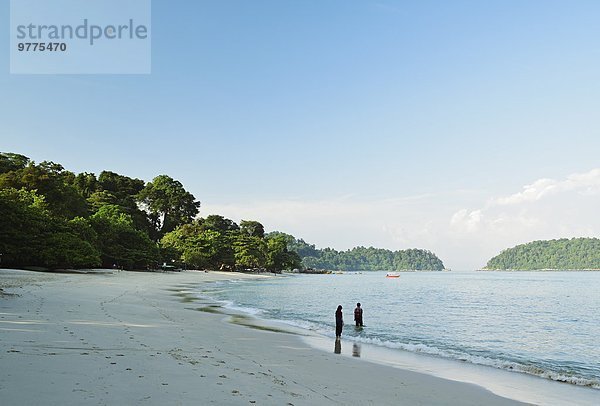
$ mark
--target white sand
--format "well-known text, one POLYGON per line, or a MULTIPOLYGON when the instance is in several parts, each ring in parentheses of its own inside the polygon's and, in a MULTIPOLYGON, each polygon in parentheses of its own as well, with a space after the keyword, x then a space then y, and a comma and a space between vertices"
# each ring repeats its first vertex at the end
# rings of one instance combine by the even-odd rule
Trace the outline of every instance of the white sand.
POLYGON ((0 404, 5 405, 78 405, 87 404, 118 405, 144 404, 153 405, 253 405, 509 405, 518 403, 497 396, 475 385, 457 382, 316 350, 294 335, 249 328, 227 322, 228 316, 197 310, 206 306, 179 292, 205 281, 251 277, 246 275, 196 272, 170 273, 125 273, 84 275, 53 274, 0 270, 0 286, 5 292, 0 298, 0 404))

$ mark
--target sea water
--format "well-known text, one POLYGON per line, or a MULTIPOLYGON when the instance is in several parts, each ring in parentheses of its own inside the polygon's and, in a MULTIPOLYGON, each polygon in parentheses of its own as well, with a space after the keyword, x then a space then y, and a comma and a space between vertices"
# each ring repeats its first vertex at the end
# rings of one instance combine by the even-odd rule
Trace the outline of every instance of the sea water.
POLYGON ((261 318, 276 320, 312 331, 324 337, 335 337, 335 311, 338 305, 343 305, 345 326, 342 339, 357 343, 363 343, 399 351, 427 354, 434 357, 518 372, 594 389, 600 399, 600 272, 566 272, 403 272, 399 278, 386 278, 385 272, 371 272, 322 275, 295 275, 247 281, 220 282, 203 286, 201 294, 261 318), (353 325, 353 309, 358 301, 364 310, 364 329, 356 329, 353 325))

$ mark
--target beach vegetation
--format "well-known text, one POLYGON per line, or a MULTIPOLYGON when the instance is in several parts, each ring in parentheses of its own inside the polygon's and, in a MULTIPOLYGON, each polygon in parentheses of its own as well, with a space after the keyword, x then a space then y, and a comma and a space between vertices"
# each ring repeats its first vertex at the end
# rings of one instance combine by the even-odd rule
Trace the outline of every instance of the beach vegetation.
POLYGON ((235 261, 237 266, 242 269, 260 269, 265 267, 267 256, 267 246, 266 241, 262 238, 243 234, 239 234, 233 243, 235 261))
POLYGON ((423 250, 393 251, 360 247, 344 252, 329 248, 321 249, 289 234, 278 232, 266 233, 262 223, 250 219, 237 222, 215 214, 198 218, 200 202, 177 180, 165 175, 159 175, 149 182, 106 170, 97 175, 86 172, 78 174, 66 170, 62 165, 48 161, 37 164, 24 155, 0 152, 0 252, 3 266, 15 267, 78 268, 104 267, 109 268, 138 269, 177 268, 266 271, 275 272, 305 268, 357 271, 413 269, 443 269, 443 264, 434 254, 423 250))
POLYGON ((97 234, 97 246, 101 254, 102 266, 110 268, 115 267, 130 269, 143 269, 159 261, 159 250, 157 244, 150 239, 148 234, 135 228, 133 218, 128 214, 122 212, 120 207, 115 205, 107 205, 102 207, 88 219, 93 229, 97 234))
POLYGON ((163 237, 160 243, 161 248, 164 250, 167 261, 180 261, 193 268, 200 269, 231 269, 235 265, 234 254, 230 236, 224 231, 219 231, 204 227, 201 221, 195 221, 191 223, 182 225, 177 228, 163 237))
POLYGON ((275 271, 284 269, 289 270, 298 269, 302 268, 302 260, 299 254, 288 247, 288 241, 282 233, 278 234, 266 236, 267 248, 266 266, 268 270, 275 271))

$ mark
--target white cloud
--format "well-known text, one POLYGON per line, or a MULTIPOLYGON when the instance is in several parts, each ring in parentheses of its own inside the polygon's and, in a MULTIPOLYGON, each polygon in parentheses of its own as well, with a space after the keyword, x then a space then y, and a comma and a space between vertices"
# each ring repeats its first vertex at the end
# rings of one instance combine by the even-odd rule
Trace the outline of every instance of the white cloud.
POLYGON ((450 223, 457 231, 477 232, 481 229, 482 224, 485 219, 485 226, 493 230, 505 228, 507 224, 533 227, 539 224, 538 218, 540 213, 536 211, 535 205, 531 210, 531 204, 552 198, 559 201, 562 194, 575 201, 580 197, 591 197, 600 194, 600 168, 596 168, 585 173, 578 173, 567 176, 564 180, 556 180, 545 178, 537 180, 531 184, 524 186, 522 191, 508 196, 490 199, 486 205, 482 208, 470 211, 466 209, 457 210, 451 218, 450 223))
POLYGON ((461 209, 452 216, 450 223, 452 226, 457 227, 469 232, 473 232, 477 231, 480 227, 483 217, 482 210, 475 210, 470 212, 466 209, 461 209))
POLYGON ((551 179, 540 179, 531 184, 524 187, 522 191, 506 197, 501 197, 493 200, 491 205, 511 205, 529 202, 534 202, 546 197, 561 193, 575 191, 581 194, 588 195, 596 194, 600 192, 600 168, 596 168, 588 172, 573 174, 564 179, 559 181, 551 179))
POLYGON ((322 247, 345 249, 360 245, 393 249, 420 248, 432 250, 452 269, 473 269, 485 265, 486 261, 505 248, 537 239, 600 235, 600 217, 597 213, 600 202, 600 168, 588 172, 570 175, 561 180, 541 179, 523 187, 521 191, 504 197, 488 198, 481 193, 459 191, 432 195, 422 195, 388 199, 367 199, 354 196, 308 201, 290 199, 236 203, 203 205, 200 215, 221 214, 236 221, 254 219, 262 222, 267 230, 277 230, 287 232, 322 247))
POLYGON ((572 174, 560 180, 543 178, 523 187, 522 191, 506 196, 489 199, 481 208, 457 210, 450 218, 449 224, 454 236, 467 246, 474 247, 477 256, 485 253, 487 259, 501 250, 518 244, 540 239, 544 239, 600 236, 600 216, 596 215, 600 204, 600 167, 587 172, 572 174))

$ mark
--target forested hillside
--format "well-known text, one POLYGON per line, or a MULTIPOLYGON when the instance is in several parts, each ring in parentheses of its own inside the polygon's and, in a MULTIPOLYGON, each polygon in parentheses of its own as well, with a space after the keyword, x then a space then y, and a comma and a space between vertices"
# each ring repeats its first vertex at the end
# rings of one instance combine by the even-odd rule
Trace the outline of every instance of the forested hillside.
POLYGON ((360 247, 341 252, 329 248, 320 250, 288 234, 277 232, 266 234, 262 223, 252 220, 242 220, 239 224, 220 215, 198 217, 200 202, 178 181, 166 175, 159 175, 149 182, 108 171, 74 174, 57 163, 45 161, 37 164, 25 156, 13 153, 0 153, 0 266, 16 267, 71 268, 114 267, 128 269, 154 269, 161 266, 227 270, 264 269, 275 272, 304 267, 338 270, 442 270, 443 263, 431 252, 422 250, 393 251, 360 247))
POLYGON ((536 241, 514 247, 503 251, 497 256, 489 260, 485 269, 490 270, 540 270, 544 269, 567 270, 583 270, 600 269, 600 239, 594 238, 574 238, 572 239, 564 239, 541 241, 536 241))
POLYGON ((302 259, 302 263, 305 268, 351 271, 374 271, 431 270, 440 271, 444 269, 444 264, 436 255, 429 251, 420 249, 411 249, 395 251, 370 247, 358 247, 345 251, 338 251, 330 248, 318 249, 313 245, 289 235, 285 235, 288 241, 288 248, 298 253, 302 259))
POLYGON ((0 254, 1 266, 9 267, 78 268, 100 267, 132 269, 155 269, 166 263, 171 267, 186 267, 202 269, 267 269, 275 271, 300 267, 300 259, 296 253, 288 251, 285 240, 280 237, 265 237, 263 226, 257 221, 242 221, 240 225, 219 215, 197 218, 200 202, 178 181, 166 175, 160 175, 149 182, 104 170, 97 176, 92 173, 75 174, 52 162, 35 163, 25 156, 12 153, 0 153, 0 254))

